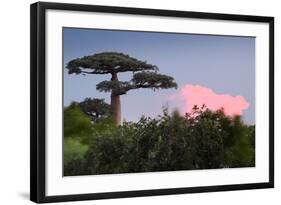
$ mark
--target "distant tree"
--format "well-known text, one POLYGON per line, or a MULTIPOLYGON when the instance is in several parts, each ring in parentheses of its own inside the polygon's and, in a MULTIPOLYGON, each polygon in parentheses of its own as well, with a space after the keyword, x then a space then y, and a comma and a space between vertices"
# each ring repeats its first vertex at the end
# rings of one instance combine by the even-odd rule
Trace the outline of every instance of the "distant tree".
POLYGON ((156 65, 148 64, 147 62, 143 61, 133 58, 128 55, 122 53, 112 52, 104 52, 71 60, 66 66, 69 74, 111 74, 111 80, 102 81, 96 85, 96 89, 102 92, 111 92, 111 108, 114 119, 116 125, 120 125, 121 119, 121 107, 120 96, 126 94, 130 90, 142 88, 149 88, 154 90, 162 88, 160 89, 176 88, 177 84, 174 81, 173 77, 161 74, 158 73, 158 68, 156 65), (118 74, 123 72, 133 72, 133 76, 131 80, 127 81, 118 81, 118 74))
POLYGON ((82 102, 77 103, 83 113, 87 115, 91 120, 92 122, 96 122, 99 120, 110 117, 112 113, 111 114, 111 110, 110 105, 105 102, 104 99, 89 98, 87 98, 82 101, 82 102))

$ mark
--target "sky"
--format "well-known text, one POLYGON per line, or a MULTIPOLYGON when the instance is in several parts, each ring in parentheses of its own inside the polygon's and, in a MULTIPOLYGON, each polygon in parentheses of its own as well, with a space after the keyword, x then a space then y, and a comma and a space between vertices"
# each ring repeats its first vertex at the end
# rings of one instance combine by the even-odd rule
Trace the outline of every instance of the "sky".
MULTIPOLYGON (((231 116, 237 114, 242 115, 244 121, 249 124, 255 124, 255 37, 249 37, 227 36, 209 35, 165 33, 149 32, 121 31, 90 29, 68 28, 63 28, 64 66, 64 106, 69 105, 73 101, 81 101, 87 97, 98 98, 103 98, 108 103, 110 103, 110 93, 103 93, 96 90, 96 84, 105 80, 110 80, 110 75, 84 75, 68 74, 65 65, 71 60, 77 58, 102 52, 122 52, 140 60, 144 60, 151 64, 157 65, 159 69, 159 73, 172 76, 178 85, 178 89, 163 89, 155 91, 148 89, 131 90, 126 95, 122 95, 121 100, 122 119, 129 121, 136 121, 143 115, 154 117, 162 113, 163 108, 167 108, 171 111, 176 109, 183 113, 188 112, 194 104, 204 104, 210 109, 215 110, 223 107, 226 114, 231 116)), ((119 73, 118 78, 123 81, 132 79, 132 73, 119 73)))

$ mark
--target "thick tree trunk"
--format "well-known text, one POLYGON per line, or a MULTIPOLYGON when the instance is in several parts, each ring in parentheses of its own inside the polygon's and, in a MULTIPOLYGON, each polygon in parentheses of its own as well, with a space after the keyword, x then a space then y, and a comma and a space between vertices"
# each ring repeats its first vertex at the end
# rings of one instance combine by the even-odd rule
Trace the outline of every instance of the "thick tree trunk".
POLYGON ((112 110, 115 123, 117 126, 121 124, 121 108, 120 95, 115 95, 113 92, 111 95, 111 108, 112 110))
MULTIPOLYGON (((116 125, 119 126, 121 123, 121 106, 120 95, 114 92, 114 90, 112 90, 111 97, 111 108, 113 113, 113 117, 116 125)), ((112 75, 111 81, 118 81, 117 75, 118 74, 114 73, 112 75)))

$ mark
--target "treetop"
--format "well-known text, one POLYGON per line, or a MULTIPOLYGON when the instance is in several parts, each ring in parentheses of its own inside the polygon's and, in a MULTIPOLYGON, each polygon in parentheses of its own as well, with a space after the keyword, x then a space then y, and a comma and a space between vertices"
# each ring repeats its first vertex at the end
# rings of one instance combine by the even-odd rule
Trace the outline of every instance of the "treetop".
POLYGON ((142 61, 123 53, 113 52, 103 52, 97 54, 81 57, 83 58, 77 58, 69 61, 66 67, 68 69, 68 73, 71 74, 75 73, 76 74, 111 74, 115 73, 131 71, 133 72, 149 70, 153 71, 157 71, 158 69, 156 65, 149 64, 145 61, 142 61))

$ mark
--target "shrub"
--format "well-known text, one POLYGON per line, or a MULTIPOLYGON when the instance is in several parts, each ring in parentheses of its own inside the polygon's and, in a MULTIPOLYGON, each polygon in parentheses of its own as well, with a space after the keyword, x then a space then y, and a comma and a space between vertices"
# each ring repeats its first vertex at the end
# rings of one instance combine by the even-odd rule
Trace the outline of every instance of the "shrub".
MULTIPOLYGON (((180 170, 209 169, 235 167, 249 167, 255 165, 255 149, 254 145, 255 133, 255 127, 246 125, 239 116, 232 117, 226 116, 222 109, 215 112, 206 109, 204 106, 200 108, 194 107, 192 112, 182 116, 176 111, 170 114, 164 109, 163 114, 154 119, 144 116, 137 122, 124 122, 122 126, 116 127, 111 119, 107 118, 99 122, 91 124, 90 134, 87 138, 81 137, 83 145, 75 144, 81 149, 82 146, 87 145, 87 150, 79 157, 72 156, 72 160, 65 165, 65 175, 100 174, 106 174, 136 172, 169 171, 180 170)), ((76 134, 83 133, 85 133, 77 130, 76 134)), ((76 125, 77 121, 72 124, 76 125)))

